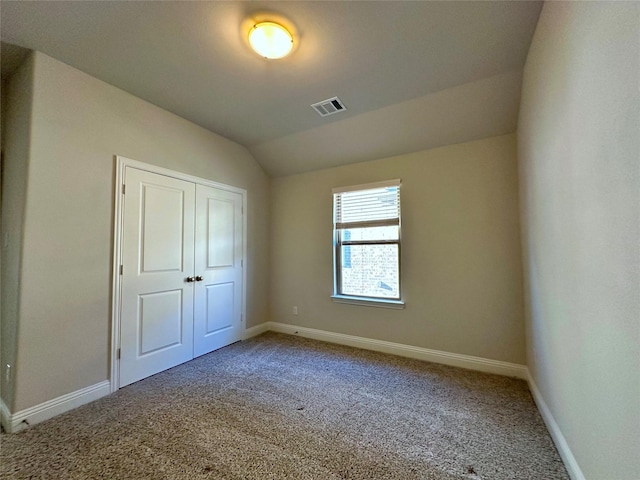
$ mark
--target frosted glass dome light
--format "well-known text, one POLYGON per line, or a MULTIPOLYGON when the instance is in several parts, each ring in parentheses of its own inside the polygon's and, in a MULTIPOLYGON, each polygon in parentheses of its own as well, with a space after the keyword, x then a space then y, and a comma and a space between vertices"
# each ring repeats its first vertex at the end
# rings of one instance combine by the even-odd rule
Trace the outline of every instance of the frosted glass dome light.
POLYGON ((291 34, 285 27, 273 22, 262 22, 253 26, 249 33, 249 43, 255 52, 268 59, 276 59, 285 57, 290 53, 293 47, 293 39, 291 34))

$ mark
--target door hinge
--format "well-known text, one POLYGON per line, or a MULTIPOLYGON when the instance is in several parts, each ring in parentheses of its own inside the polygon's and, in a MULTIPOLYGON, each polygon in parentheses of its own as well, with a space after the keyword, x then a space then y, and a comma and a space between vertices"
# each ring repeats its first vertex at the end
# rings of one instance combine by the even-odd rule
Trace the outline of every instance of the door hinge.
POLYGON ((244 206, 242 206, 241 209, 241 213, 244 214, 244 206))
POLYGON ((126 192, 126 186, 124 183, 122 186, 122 194, 124 195, 126 192))
POLYGON ((121 263, 119 270, 120 275, 123 275, 123 266, 121 263))
POLYGON ((243 268, 244 264, 244 262, 242 258, 241 260, 241 268, 243 268))
POLYGON ((118 348, 117 353, 117 359, 120 360, 121 358, 121 348, 118 348))

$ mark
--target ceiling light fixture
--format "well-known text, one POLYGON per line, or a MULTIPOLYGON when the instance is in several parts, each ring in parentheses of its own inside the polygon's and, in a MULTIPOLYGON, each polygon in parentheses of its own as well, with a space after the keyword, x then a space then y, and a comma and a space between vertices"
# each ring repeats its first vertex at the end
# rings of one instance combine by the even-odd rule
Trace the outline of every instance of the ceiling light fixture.
POLYGON ((250 30, 248 38, 250 46, 260 55, 268 59, 278 59, 286 56, 293 50, 293 39, 291 33, 281 25, 273 22, 266 21, 255 24, 250 30))

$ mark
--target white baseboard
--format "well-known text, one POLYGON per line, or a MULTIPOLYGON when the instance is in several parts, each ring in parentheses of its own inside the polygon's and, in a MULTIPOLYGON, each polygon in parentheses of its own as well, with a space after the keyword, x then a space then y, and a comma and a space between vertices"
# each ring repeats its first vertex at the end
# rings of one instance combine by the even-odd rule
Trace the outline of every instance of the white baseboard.
POLYGON ((32 407, 11 414, 3 401, 0 406, 2 413, 3 426, 8 433, 14 433, 35 424, 46 420, 100 398, 110 393, 110 383, 108 380, 56 398, 32 407))
POLYGON ((535 382, 529 373, 528 378, 529 387, 535 402, 547 427, 566 468, 572 480, 585 480, 585 477, 580 468, 560 428, 543 398, 535 382))
POLYGON ((267 322, 267 330, 288 334, 344 345, 427 361, 442 364, 479 371, 524 379, 528 379, 528 368, 523 365, 465 355, 452 353, 368 338, 337 333, 275 322, 267 322))
POLYGON ((265 322, 256 326, 245 329, 243 333, 242 338, 244 340, 254 337, 269 331, 269 322, 265 322))

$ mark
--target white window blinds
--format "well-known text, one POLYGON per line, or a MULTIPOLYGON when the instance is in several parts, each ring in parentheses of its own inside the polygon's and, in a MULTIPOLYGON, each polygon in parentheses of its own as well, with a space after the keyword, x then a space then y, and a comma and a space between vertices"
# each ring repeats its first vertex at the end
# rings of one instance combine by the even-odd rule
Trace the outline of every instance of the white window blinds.
POLYGON ((388 182, 353 187, 343 190, 334 188, 335 228, 342 229, 397 225, 399 225, 400 213, 400 180, 396 180, 388 182))

